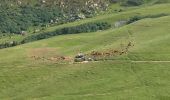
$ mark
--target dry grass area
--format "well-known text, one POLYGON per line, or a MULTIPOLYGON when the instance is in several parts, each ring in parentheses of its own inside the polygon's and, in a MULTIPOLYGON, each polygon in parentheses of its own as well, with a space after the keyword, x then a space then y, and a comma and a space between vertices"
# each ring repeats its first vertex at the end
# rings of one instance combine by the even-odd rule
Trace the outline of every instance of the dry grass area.
POLYGON ((29 49, 28 52, 28 58, 29 58, 33 61, 35 62, 36 61, 50 62, 54 63, 52 62, 64 62, 62 61, 67 62, 71 62, 73 59, 71 57, 67 57, 60 54, 59 55, 56 48, 35 48, 33 49, 29 49))

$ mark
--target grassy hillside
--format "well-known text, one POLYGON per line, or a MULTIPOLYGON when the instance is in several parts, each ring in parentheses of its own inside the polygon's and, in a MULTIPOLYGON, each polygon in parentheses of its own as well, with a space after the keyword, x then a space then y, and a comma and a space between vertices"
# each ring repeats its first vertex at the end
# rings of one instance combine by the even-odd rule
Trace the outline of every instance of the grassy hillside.
POLYGON ((115 23, 119 21, 125 20, 129 20, 131 17, 138 16, 150 16, 155 15, 153 16, 162 15, 168 15, 170 14, 170 10, 167 8, 169 8, 169 4, 158 4, 160 5, 156 5, 149 7, 145 7, 144 9, 142 5, 142 7, 129 8, 126 10, 122 12, 116 12, 114 13, 110 11, 113 11, 118 8, 114 8, 103 14, 97 16, 93 18, 88 19, 88 18, 83 20, 77 21, 73 22, 75 23, 70 23, 61 25, 53 26, 49 27, 44 30, 42 30, 39 32, 31 34, 27 34, 26 36, 19 35, 5 36, 1 37, 0 42, 1 43, 15 41, 21 41, 28 36, 35 34, 40 34, 46 32, 53 32, 58 29, 60 29, 64 27, 69 27, 76 26, 87 23, 96 22, 107 22, 112 25, 113 29, 115 27, 115 23), (147 12, 146 10, 147 8, 147 12))
POLYGON ((91 17, 98 13, 98 12, 106 10, 109 4, 110 4, 108 0, 82 0, 84 1, 70 0, 69 2, 66 0, 18 0, 1 0, 0 3, 0 34, 4 34, 11 33, 20 34, 24 31, 30 32, 39 30, 38 27, 44 28, 52 24, 57 24, 55 25, 62 24, 68 22, 73 22, 73 21, 91 17))
POLYGON ((130 7, 150 4, 150 5, 154 4, 167 3, 170 1, 168 0, 82 0, 84 1, 80 0, 79 1, 75 0, 70 0, 69 2, 66 0, 16 0, 1 0, 0 3, 0 35, 11 35, 12 33, 17 34, 21 34, 26 31, 28 33, 35 33, 45 29, 47 27, 53 25, 57 25, 65 23, 92 17, 95 15, 99 14, 103 11, 107 11, 111 5, 114 9, 115 7, 114 12, 122 12, 125 6, 126 7, 130 7))
POLYGON ((160 4, 158 5, 143 7, 138 7, 135 9, 130 9, 128 11, 111 14, 106 14, 72 23, 51 27, 45 31, 48 32, 64 27, 69 27, 91 22, 108 22, 113 25, 111 29, 96 32, 76 34, 64 35, 59 36, 14 47, 0 50, 0 78, 1 76, 0 85, 0 98, 3 100, 72 100, 132 100, 170 100, 170 77, 169 79, 170 72, 169 68, 170 58, 170 49, 169 44, 170 34, 169 36, 170 28, 170 15, 154 18, 145 18, 130 24, 117 28, 113 28, 116 21, 125 20, 137 15, 142 16, 165 14, 170 14, 169 4, 160 4), (72 58, 79 52, 88 53, 92 51, 104 51, 112 49, 121 49, 122 45, 126 45, 130 41, 134 42, 134 46, 130 48, 128 53, 120 56, 113 56, 112 60, 84 63, 66 63, 66 64, 58 62, 54 60, 47 60, 59 55, 60 55, 72 58), (46 58, 45 60, 41 59, 34 59, 35 56, 41 58, 46 58))

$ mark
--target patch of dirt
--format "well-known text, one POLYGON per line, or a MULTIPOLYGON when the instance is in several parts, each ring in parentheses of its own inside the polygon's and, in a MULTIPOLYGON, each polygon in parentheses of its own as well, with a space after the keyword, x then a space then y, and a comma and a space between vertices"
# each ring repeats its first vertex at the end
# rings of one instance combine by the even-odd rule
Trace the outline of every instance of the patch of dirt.
POLYGON ((151 61, 147 60, 149 61, 130 61, 133 63, 170 63, 170 61, 151 61))
POLYGON ((43 57, 35 56, 31 56, 31 59, 34 60, 39 60, 46 61, 59 62, 64 61, 68 62, 72 61, 72 58, 70 57, 59 56, 49 57, 43 57))
POLYGON ((44 61, 59 62, 64 62, 62 61, 67 62, 71 62, 73 59, 70 57, 63 56, 59 55, 56 48, 34 48, 36 49, 32 49, 28 50, 28 57, 32 59, 30 60, 39 61, 44 61))
POLYGON ((118 55, 122 55, 128 53, 130 47, 133 47, 135 45, 131 42, 130 41, 127 45, 119 50, 117 49, 111 49, 103 51, 93 51, 90 53, 85 55, 93 57, 96 57, 94 58, 99 57, 109 57, 118 55))
POLYGON ((70 57, 59 56, 55 56, 50 58, 47 60, 54 61, 68 61, 68 62, 72 61, 72 58, 70 57))

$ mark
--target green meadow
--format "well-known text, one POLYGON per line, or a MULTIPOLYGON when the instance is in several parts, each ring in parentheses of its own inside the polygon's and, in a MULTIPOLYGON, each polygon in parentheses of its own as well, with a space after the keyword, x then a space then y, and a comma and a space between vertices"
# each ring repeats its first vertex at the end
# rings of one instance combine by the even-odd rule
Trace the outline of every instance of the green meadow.
MULTIPOLYGON (((95 32, 75 34, 62 35, 38 41, 0 50, 0 100, 170 100, 170 41, 170 4, 158 4, 156 5, 144 5, 134 8, 128 8, 125 11, 111 14, 110 10, 95 17, 82 20, 57 26, 50 27, 45 30, 45 32, 50 32, 65 27, 75 26, 91 22, 108 22, 113 26, 109 29, 95 32), (58 63, 54 61, 34 59, 31 57, 35 56, 49 58, 58 55, 66 56, 72 58, 80 52, 87 53, 94 51, 103 51, 111 49, 121 49, 121 45, 126 45, 129 41, 133 42, 134 46, 130 48, 127 54, 114 57, 110 60, 84 63, 58 63), (168 15, 155 18, 145 18, 130 24, 117 28, 114 27, 115 22, 122 20, 126 20, 131 17, 139 15, 140 16, 145 16, 158 15, 161 14, 166 14, 168 15)), ((23 37, 13 36, 16 40, 20 41, 23 37)), ((6 41, 5 39, 0 41, 6 41)))

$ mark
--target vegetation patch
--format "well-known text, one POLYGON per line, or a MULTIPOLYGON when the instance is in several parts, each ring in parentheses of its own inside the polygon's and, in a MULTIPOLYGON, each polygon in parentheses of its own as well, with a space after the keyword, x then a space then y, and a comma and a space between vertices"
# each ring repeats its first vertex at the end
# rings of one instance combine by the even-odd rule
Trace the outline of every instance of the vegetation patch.
POLYGON ((106 10, 106 9, 108 6, 109 2, 106 1, 108 0, 101 0, 93 1, 86 0, 80 1, 70 0, 69 2, 66 0, 29 0, 31 1, 25 0, 5 0, 1 1, 0 2, 0 34, 3 33, 11 33, 19 34, 23 31, 30 31, 29 28, 36 27, 43 27, 47 25, 56 24, 54 25, 62 24, 67 22, 71 22, 77 20, 83 19, 89 17, 91 17, 100 10, 106 10))
POLYGON ((24 43, 26 43, 39 40, 46 39, 54 36, 68 34, 76 34, 86 32, 94 32, 100 30, 105 30, 111 27, 112 26, 108 23, 104 22, 100 22, 96 23, 89 23, 77 26, 64 28, 56 30, 57 31, 45 33, 34 35, 27 37, 21 41, 22 45, 24 43))
POLYGON ((154 15, 140 16, 134 16, 130 18, 127 22, 127 24, 129 24, 137 21, 142 19, 149 18, 157 18, 165 16, 169 16, 169 14, 165 14, 164 13, 160 14, 154 15))
POLYGON ((143 4, 144 2, 144 0, 126 0, 121 4, 124 6, 138 6, 143 4))
POLYGON ((10 41, 12 42, 7 42, 0 44, 0 49, 11 47, 19 45, 20 43, 16 41, 10 41))

